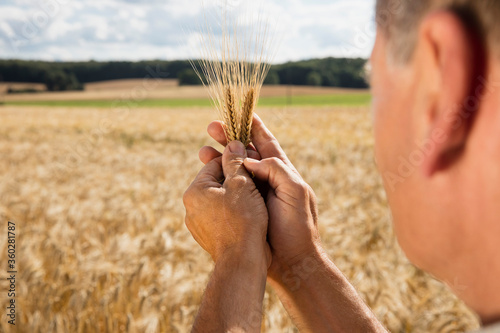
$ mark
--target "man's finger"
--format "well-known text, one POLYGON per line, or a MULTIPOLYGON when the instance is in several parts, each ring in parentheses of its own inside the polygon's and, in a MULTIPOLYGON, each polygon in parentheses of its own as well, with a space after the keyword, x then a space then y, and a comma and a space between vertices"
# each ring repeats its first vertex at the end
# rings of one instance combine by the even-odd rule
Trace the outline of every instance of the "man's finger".
POLYGON ((247 158, 247 152, 244 146, 240 141, 234 141, 229 143, 224 152, 222 159, 222 166, 225 178, 228 180, 231 178, 238 176, 242 176, 249 177, 249 175, 245 168, 243 164, 244 159, 247 158))
POLYGON ((248 172, 252 172, 259 180, 267 182, 272 189, 275 190, 281 185, 288 183, 300 183, 301 180, 299 176, 284 163, 281 159, 277 158, 271 158, 260 161, 255 160, 248 158, 244 160, 244 165, 248 172))
POLYGON ((209 146, 205 146, 204 148, 203 146, 199 152, 199 157, 200 161, 204 164, 208 164, 210 162, 214 159, 222 156, 223 155, 219 151, 214 148, 209 146))
POLYGON ((254 114, 252 129, 252 141, 255 147, 260 154, 263 160, 264 159, 275 157, 281 160, 294 172, 298 175, 299 174, 293 165, 290 161, 277 140, 271 132, 267 128, 261 119, 257 114, 254 114))
POLYGON ((220 121, 214 121, 209 124, 209 125, 207 129, 208 134, 216 141, 225 147, 227 144, 227 139, 224 130, 223 123, 220 121))
MULTIPOLYGON (((219 121, 214 121, 209 124, 209 125, 207 129, 208 134, 216 141, 222 145, 223 147, 227 146, 227 139, 225 135, 224 129, 223 122, 219 121)), ((256 152, 257 152, 256 148, 255 147, 251 142, 250 144, 247 148, 247 152, 252 150, 256 152)), ((262 158, 257 158, 257 155, 254 154, 250 152, 249 153, 256 157, 251 157, 260 160, 262 158)))
MULTIPOLYGON (((214 148, 209 146, 206 146, 200 149, 199 156, 200 160, 203 164, 207 164, 208 163, 214 159, 222 156, 222 153, 220 152, 214 148)), ((261 158, 259 153, 251 149, 247 149, 247 155, 248 157, 253 159, 260 160, 261 158)))
POLYGON ((198 174, 192 184, 198 183, 202 183, 210 185, 219 187, 218 185, 223 181, 224 177, 222 166, 222 157, 217 157, 205 165, 198 174))

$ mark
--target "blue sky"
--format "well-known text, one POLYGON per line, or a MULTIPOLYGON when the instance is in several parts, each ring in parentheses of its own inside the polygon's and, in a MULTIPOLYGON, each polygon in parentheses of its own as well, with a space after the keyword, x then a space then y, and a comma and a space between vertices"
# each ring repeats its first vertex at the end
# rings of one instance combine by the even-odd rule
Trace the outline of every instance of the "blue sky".
MULTIPOLYGON (((203 21, 204 13, 214 11, 224 1, 232 11, 240 10, 247 4, 256 0, 43 0, 3 0, 0 4, 0 58, 11 58, 74 61, 95 59, 101 60, 182 59, 196 57, 198 38, 195 32, 203 21)), ((373 22, 374 0, 266 0, 263 12, 267 19, 273 23, 274 34, 281 40, 274 62, 333 56, 343 57, 369 56, 373 43, 375 30, 373 22)))

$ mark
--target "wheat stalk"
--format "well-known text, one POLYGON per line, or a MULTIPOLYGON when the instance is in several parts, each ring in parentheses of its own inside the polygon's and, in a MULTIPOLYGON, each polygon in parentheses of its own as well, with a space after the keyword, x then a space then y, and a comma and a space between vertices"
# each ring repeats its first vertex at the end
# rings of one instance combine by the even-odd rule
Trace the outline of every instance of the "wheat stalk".
POLYGON ((251 130, 254 111, 259 99, 261 89, 266 76, 270 68, 272 41, 269 37, 269 23, 259 18, 256 24, 242 28, 237 19, 229 17, 227 8, 223 8, 221 18, 222 35, 217 39, 210 25, 206 24, 201 37, 201 50, 202 56, 198 66, 191 60, 191 64, 207 89, 220 118, 223 122, 227 141, 239 140, 247 147, 251 141, 251 130))

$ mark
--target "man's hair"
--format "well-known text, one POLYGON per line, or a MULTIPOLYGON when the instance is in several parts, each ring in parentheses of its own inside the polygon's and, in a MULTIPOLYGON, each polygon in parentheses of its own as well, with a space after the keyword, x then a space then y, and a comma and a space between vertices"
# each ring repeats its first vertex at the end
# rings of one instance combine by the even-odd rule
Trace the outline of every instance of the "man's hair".
POLYGON ((413 54, 417 41, 419 25, 423 18, 431 11, 443 9, 452 11, 461 17, 465 24, 476 30, 476 32, 485 42, 488 49, 496 51, 500 49, 500 4, 500 0, 377 0, 376 11, 376 19, 378 28, 382 30, 388 38, 389 48, 389 53, 395 61, 406 62, 410 60, 413 54))

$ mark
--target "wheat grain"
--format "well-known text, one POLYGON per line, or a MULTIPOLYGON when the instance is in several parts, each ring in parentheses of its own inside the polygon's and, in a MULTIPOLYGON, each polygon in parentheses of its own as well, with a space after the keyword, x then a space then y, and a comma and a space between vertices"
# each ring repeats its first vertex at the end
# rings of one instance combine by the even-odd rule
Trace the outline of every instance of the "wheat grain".
POLYGON ((226 90, 225 98, 224 102, 226 107, 225 112, 226 123, 227 129, 227 133, 228 141, 238 140, 240 136, 238 123, 237 114, 234 94, 229 86, 226 90))
POLYGON ((242 126, 241 131, 241 142, 246 146, 250 145, 251 137, 251 130, 253 118, 254 108, 255 97, 254 96, 254 90, 255 89, 251 88, 246 95, 245 100, 243 106, 241 126, 242 126))

